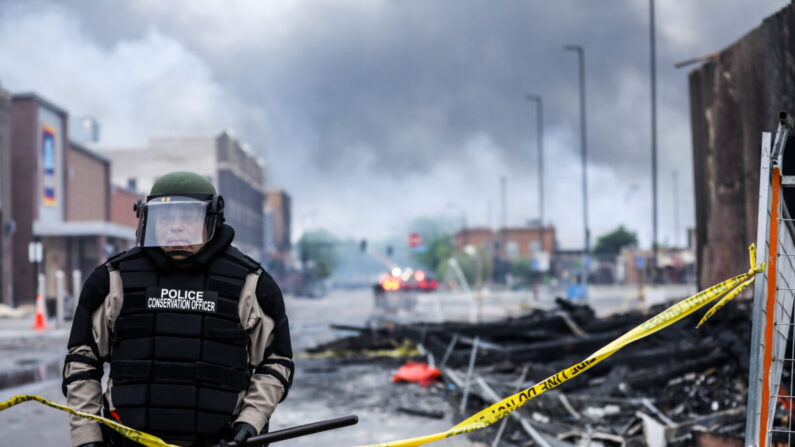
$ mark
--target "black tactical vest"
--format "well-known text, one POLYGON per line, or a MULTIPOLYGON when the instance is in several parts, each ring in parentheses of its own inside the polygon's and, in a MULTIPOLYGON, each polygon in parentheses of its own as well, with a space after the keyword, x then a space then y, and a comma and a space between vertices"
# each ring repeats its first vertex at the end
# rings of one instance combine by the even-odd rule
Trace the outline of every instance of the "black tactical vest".
POLYGON ((248 337, 239 319, 238 302, 247 274, 260 270, 260 266, 232 247, 228 247, 210 261, 205 270, 175 269, 162 273, 139 247, 109 262, 120 271, 124 294, 124 301, 113 332, 110 359, 110 376, 113 381, 111 397, 120 421, 126 425, 172 440, 189 440, 216 436, 230 421, 240 392, 247 389, 251 372, 248 365, 247 346, 248 337))

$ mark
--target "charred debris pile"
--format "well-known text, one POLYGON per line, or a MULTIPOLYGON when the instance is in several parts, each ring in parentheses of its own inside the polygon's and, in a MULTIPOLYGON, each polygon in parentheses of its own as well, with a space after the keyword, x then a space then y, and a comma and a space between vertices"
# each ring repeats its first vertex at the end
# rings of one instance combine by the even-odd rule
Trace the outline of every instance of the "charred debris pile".
MULTIPOLYGON (((498 435, 502 445, 570 446, 575 445, 633 446, 652 445, 682 446, 716 442, 722 445, 742 445, 745 423, 752 302, 736 300, 721 310, 699 329, 694 329, 702 313, 697 313, 653 335, 629 345, 586 372, 531 400, 505 420, 468 435, 491 444, 498 435)), ((483 323, 419 323, 404 325, 383 325, 376 328, 337 327, 359 333, 315 348, 314 352, 355 351, 377 352, 410 342, 417 346, 427 362, 441 370, 443 382, 435 386, 445 389, 458 419, 466 417, 506 396, 533 385, 574 364, 665 308, 661 306, 650 309, 648 313, 634 311, 599 319, 588 305, 578 305, 559 299, 554 310, 536 310, 515 318, 483 323)), ((416 402, 417 409, 422 412, 422 402, 416 402)))

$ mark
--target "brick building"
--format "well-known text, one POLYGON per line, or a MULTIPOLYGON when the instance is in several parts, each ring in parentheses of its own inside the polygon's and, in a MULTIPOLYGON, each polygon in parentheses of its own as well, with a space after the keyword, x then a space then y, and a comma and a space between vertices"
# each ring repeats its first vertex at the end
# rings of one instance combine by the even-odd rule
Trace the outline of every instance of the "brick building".
POLYGON ((462 251, 466 245, 485 247, 501 261, 509 262, 520 259, 530 259, 539 261, 539 269, 544 271, 548 270, 552 257, 555 252, 555 239, 556 235, 554 226, 530 226, 526 227, 513 227, 500 229, 496 232, 488 228, 469 228, 461 230, 454 235, 454 240, 456 251, 462 251))
POLYGON ((133 208, 139 198, 143 198, 143 195, 131 190, 120 187, 121 186, 111 185, 110 192, 110 221, 119 225, 135 228, 137 228, 138 220, 133 208))
MULTIPOLYGON (((55 271, 60 270, 69 272, 75 269, 80 270, 84 278, 109 255, 130 246, 134 240, 134 229, 110 222, 110 161, 80 145, 68 140, 68 112, 34 93, 13 95, 12 102, 11 171, 13 215, 16 226, 13 241, 14 304, 34 302, 36 266, 28 260, 28 245, 33 241, 40 241, 44 249, 44 260, 38 268, 46 275, 46 296, 55 296, 55 271)), ((71 289, 71 275, 66 274, 67 290, 71 289)))
POLYGON ((477 227, 472 228, 466 228, 461 230, 454 235, 455 252, 460 252, 468 245, 487 248, 489 252, 494 251, 496 239, 495 233, 491 228, 477 227))

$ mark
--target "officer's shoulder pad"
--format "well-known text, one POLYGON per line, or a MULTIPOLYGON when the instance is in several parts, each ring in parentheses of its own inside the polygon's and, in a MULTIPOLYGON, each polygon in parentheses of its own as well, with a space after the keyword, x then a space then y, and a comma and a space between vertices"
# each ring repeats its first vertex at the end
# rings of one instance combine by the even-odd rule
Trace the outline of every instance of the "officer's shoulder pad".
POLYGON ((262 270, 260 263, 255 260, 238 249, 230 245, 225 249, 224 253, 227 257, 232 259, 238 263, 251 272, 258 272, 262 270))
POLYGON ((114 269, 118 269, 120 263, 131 258, 142 254, 142 251, 140 247, 135 247, 128 250, 120 252, 108 258, 105 265, 110 267, 114 269))

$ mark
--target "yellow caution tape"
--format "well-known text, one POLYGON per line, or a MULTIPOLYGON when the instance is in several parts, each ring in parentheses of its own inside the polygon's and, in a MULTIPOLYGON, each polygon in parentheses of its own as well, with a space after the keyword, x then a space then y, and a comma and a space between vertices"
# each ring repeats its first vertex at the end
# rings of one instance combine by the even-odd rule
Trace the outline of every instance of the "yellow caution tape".
POLYGON ((157 437, 125 426, 115 421, 92 414, 81 412, 64 405, 59 404, 39 396, 33 395, 17 395, 11 399, 0 403, 0 411, 27 401, 36 401, 46 405, 82 418, 101 423, 116 431, 125 437, 131 440, 148 447, 178 447, 168 443, 157 437))
POLYGON ((372 445, 366 447, 414 447, 487 427, 503 418, 539 394, 556 387, 596 365, 627 345, 654 333, 680 320, 721 296, 727 295, 705 315, 699 325, 753 282, 756 273, 764 272, 765 264, 756 265, 755 245, 751 245, 749 249, 751 266, 749 271, 698 293, 677 303, 626 333, 592 354, 583 361, 561 371, 529 388, 508 397, 490 406, 461 422, 447 431, 425 436, 372 445))

